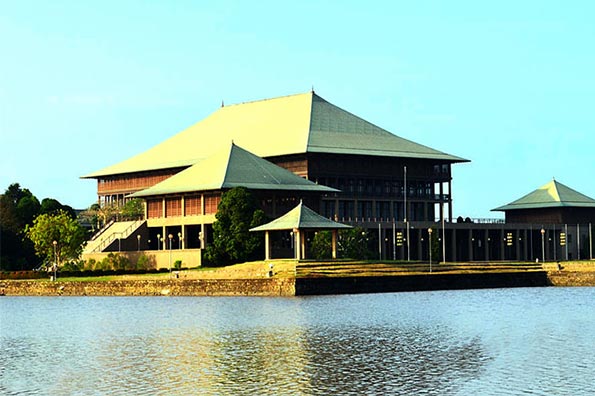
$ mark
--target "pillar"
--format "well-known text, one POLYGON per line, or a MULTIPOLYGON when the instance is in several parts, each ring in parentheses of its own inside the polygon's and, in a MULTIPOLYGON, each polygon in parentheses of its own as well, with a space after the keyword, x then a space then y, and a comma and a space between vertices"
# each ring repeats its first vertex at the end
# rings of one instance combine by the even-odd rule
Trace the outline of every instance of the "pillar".
POLYGON ((449 222, 451 222, 452 224, 453 218, 453 214, 452 195, 452 189, 451 180, 449 180, 448 183, 449 198, 448 203, 449 217, 449 222))
POLYGON ((269 232, 267 229, 265 232, 265 260, 270 260, 270 247, 269 232))
POLYGON ((454 262, 458 261, 457 260, 457 245, 456 240, 457 238, 456 233, 456 229, 454 228, 452 228, 451 235, 451 243, 452 257, 451 261, 454 262))
POLYGON ((473 230, 471 229, 469 229, 468 246, 468 253, 469 261, 474 261, 474 249, 473 230))
POLYGON ((488 262, 489 260, 489 254, 490 254, 489 250, 490 246, 489 241, 489 229, 486 229, 484 233, 484 241, 485 257, 485 261, 488 262))
POLYGON ((333 229, 332 232, 332 259, 337 259, 337 241, 338 231, 337 229, 333 229))

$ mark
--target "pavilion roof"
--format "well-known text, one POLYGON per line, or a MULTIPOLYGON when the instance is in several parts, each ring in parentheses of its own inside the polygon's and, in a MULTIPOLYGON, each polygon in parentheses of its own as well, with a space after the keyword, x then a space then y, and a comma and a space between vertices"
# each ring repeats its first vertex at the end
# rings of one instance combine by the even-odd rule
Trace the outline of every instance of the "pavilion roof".
POLYGON ((503 206, 491 210, 494 211, 504 211, 526 209, 551 208, 554 207, 591 207, 595 208, 595 200, 570 188, 555 180, 552 181, 539 188, 515 201, 503 206))
POLYGON ((320 215, 300 202, 296 207, 288 212, 284 215, 266 224, 250 229, 250 231, 263 231, 305 229, 339 229, 352 228, 351 226, 336 222, 326 218, 320 215))
POLYGON ((180 167, 188 167, 209 156, 215 148, 220 147, 232 140, 259 157, 268 157, 292 154, 313 153, 355 154, 362 155, 433 159, 448 162, 468 162, 462 158, 453 156, 397 136, 328 102, 313 92, 227 106, 223 106, 206 118, 148 150, 123 161, 86 175, 82 178, 94 178, 111 175, 180 167))
POLYGON ((142 197, 171 194, 195 191, 203 191, 225 189, 242 186, 254 190, 276 190, 309 191, 322 193, 327 192, 338 192, 333 188, 317 184, 296 175, 290 171, 276 165, 259 157, 236 145, 233 143, 215 153, 206 159, 147 189, 131 194, 131 197, 142 197))

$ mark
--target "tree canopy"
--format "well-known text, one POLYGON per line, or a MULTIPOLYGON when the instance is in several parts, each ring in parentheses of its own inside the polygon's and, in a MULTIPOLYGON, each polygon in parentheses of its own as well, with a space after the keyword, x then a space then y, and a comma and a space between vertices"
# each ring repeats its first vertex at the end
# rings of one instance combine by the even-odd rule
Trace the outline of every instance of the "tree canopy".
MULTIPOLYGON (((339 257, 343 258, 360 259, 368 259, 372 257, 372 251, 369 249, 367 232, 362 228, 357 227, 355 228, 338 230, 338 238, 337 249, 339 257)), ((331 239, 331 231, 318 231, 312 240, 311 250, 313 257, 317 259, 330 259, 332 254, 331 239)))
POLYGON ((34 268, 39 261, 35 253, 35 249, 30 239, 26 237, 25 230, 27 226, 33 225, 34 219, 41 214, 57 213, 61 210, 66 211, 72 219, 76 218, 75 211, 69 206, 63 205, 57 200, 50 198, 43 199, 41 203, 28 189, 22 187, 17 183, 12 183, 0 197, 0 270, 25 270, 34 268))
POLYGON ((246 188, 238 187, 225 192, 222 196, 216 215, 216 220, 213 225, 213 243, 207 247, 205 254, 206 261, 211 265, 225 265, 263 258, 263 236, 255 233, 251 233, 249 229, 265 223, 266 219, 264 213, 259 207, 256 199, 246 188))
POLYGON ((26 227, 26 236, 33 242, 35 250, 38 256, 44 259, 48 262, 56 262, 59 267, 65 261, 78 259, 82 253, 83 245, 86 239, 86 232, 76 219, 73 219, 65 210, 59 210, 58 212, 42 214, 35 218, 33 225, 26 227))

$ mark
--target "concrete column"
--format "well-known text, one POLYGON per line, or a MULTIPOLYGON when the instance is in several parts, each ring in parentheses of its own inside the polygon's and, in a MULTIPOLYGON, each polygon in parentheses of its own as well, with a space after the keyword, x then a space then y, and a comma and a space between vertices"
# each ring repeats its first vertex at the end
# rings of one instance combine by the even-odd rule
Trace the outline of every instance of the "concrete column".
POLYGON ((484 233, 484 244, 485 256, 485 260, 486 262, 489 261, 489 254, 490 254, 489 250, 490 246, 489 241, 489 229, 486 229, 484 233))
POLYGON ((422 237, 424 240, 427 239, 427 231, 426 234, 426 238, 423 238, 423 234, 422 233, 424 230, 420 228, 417 229, 418 241, 417 243, 418 247, 418 253, 417 251, 418 258, 419 260, 423 260, 423 246, 422 237))
POLYGON ((451 180, 448 181, 449 191, 449 198, 448 202, 449 216, 449 222, 453 223, 452 222, 453 216, 452 193, 452 185, 451 180))
POLYGON ((506 259, 505 250, 505 234, 503 229, 500 229, 499 241, 500 249, 500 258, 501 260, 505 260, 506 259))
POLYGON ((306 240, 305 236, 305 232, 301 232, 299 233, 300 237, 300 257, 303 259, 305 259, 305 244, 306 240))
POLYGON ((186 225, 182 225, 181 228, 181 248, 183 251, 186 247, 185 245, 186 243, 186 225))
POLYGON ((162 218, 165 218, 166 216, 166 202, 165 198, 162 198, 162 218))
POLYGON ((456 229, 454 228, 452 229, 451 238, 451 244, 452 256, 451 260, 452 262, 456 262, 457 260, 457 254, 456 233, 456 229))
MULTIPOLYGON (((183 194, 181 197, 181 216, 184 217, 186 216, 185 200, 185 196, 183 194)), ((183 230, 182 233, 184 234, 183 230)))
POLYGON ((270 260, 270 247, 269 234, 269 230, 265 231, 265 260, 270 260))
POLYGON ((523 248, 523 260, 525 261, 529 261, 528 254, 528 233, 526 229, 524 229, 522 234, 523 248))
POLYGON ((520 230, 515 230, 513 236, 514 234, 514 240, 516 247, 516 251, 515 256, 516 254, 516 260, 519 261, 521 260, 521 245, 522 241, 520 235, 520 230))
POLYGON ((333 259, 337 259, 337 243, 338 231, 337 229, 333 229, 332 232, 332 257, 333 259))
POLYGON ((469 229, 468 244, 468 252, 469 250, 468 258, 469 256, 469 261, 474 261, 474 243, 475 241, 473 239, 473 230, 471 229, 469 229))
POLYGON ((444 183, 440 182, 439 185, 440 203, 439 208, 440 206, 439 211, 440 219, 442 219, 444 215, 444 206, 442 202, 443 197, 444 193, 443 184, 444 183))
POLYGON ((161 232, 162 237, 162 241, 160 241, 162 248, 162 250, 167 250, 168 238, 168 236, 166 232, 166 227, 164 226, 162 226, 162 234, 161 232))
POLYGON ((204 249, 206 246, 207 240, 207 236, 208 232, 206 227, 204 223, 202 224, 201 225, 202 238, 201 241, 201 249, 204 249))

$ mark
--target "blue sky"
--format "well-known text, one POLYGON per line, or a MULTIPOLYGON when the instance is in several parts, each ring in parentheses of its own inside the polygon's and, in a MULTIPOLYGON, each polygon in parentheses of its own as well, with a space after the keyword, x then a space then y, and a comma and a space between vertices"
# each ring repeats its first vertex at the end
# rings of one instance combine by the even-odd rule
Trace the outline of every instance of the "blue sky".
POLYGON ((309 91, 313 87, 323 98, 398 135, 473 161, 454 166, 453 194, 455 216, 499 217, 489 209, 511 202, 554 178, 583 193, 595 198, 595 47, 594 1, 500 1, 491 3, 470 1, 270 1, 105 1, 97 2, 61 1, 0 1, 0 190, 17 181, 41 199, 49 196, 80 209, 96 201, 96 186, 93 180, 82 180, 78 177, 139 153, 207 116, 219 107, 223 99, 228 104, 309 91))

